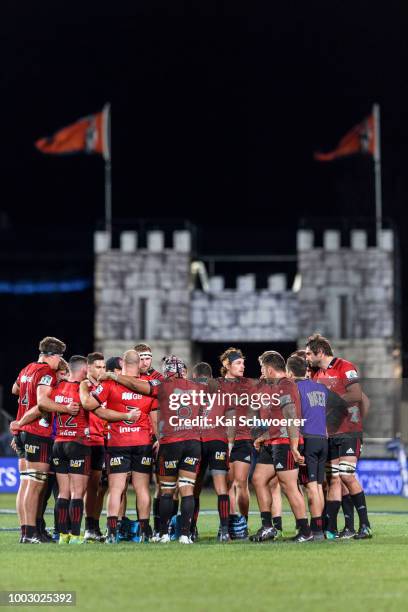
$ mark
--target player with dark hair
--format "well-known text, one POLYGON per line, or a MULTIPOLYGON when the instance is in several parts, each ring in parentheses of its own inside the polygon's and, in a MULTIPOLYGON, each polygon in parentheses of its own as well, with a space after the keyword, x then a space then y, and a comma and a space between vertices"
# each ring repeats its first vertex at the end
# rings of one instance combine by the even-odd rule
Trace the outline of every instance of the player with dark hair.
POLYGON ((74 405, 80 407, 78 414, 73 416, 58 415, 56 434, 52 454, 52 464, 57 476, 59 492, 55 507, 60 544, 74 544, 81 543, 80 534, 83 511, 83 499, 86 489, 90 466, 89 425, 89 415, 80 406, 79 395, 78 391, 80 382, 86 377, 87 367, 87 361, 85 357, 78 355, 73 355, 69 361, 70 376, 67 381, 61 381, 53 390, 51 397, 56 403, 63 405, 74 405))
POLYGON ((122 357, 117 356, 115 357, 111 357, 106 360, 105 369, 107 371, 113 372, 117 374, 121 374, 123 365, 123 361, 122 357))
POLYGON ((22 369, 12 389, 12 393, 19 396, 19 404, 17 418, 13 425, 15 432, 19 432, 19 439, 24 446, 25 462, 25 469, 21 475, 20 486, 21 490, 17 496, 17 503, 22 532, 20 542, 34 544, 51 541, 40 527, 43 523, 40 513, 50 465, 50 458, 53 441, 52 436, 52 416, 42 412, 66 412, 74 416, 78 411, 78 407, 59 406, 50 398, 53 386, 57 383, 56 372, 59 366, 61 358, 66 348, 65 343, 54 337, 45 337, 39 344, 39 357, 37 362, 31 363, 22 369))
MULTIPOLYGON (((91 455, 90 460, 90 470, 85 499, 85 528, 84 541, 97 541, 101 542, 104 538, 101 532, 99 522, 102 510, 104 496, 107 489, 107 482, 102 484, 102 471, 105 460, 105 429, 107 421, 98 417, 93 411, 89 411, 89 418, 90 446, 91 455)), ((93 385, 92 390, 96 389, 98 385, 98 375, 106 369, 104 355, 99 352, 94 352, 87 355, 87 373, 86 378, 93 385)))
POLYGON ((300 419, 300 398, 296 385, 286 377, 285 362, 282 356, 277 351, 269 351, 260 358, 262 364, 260 381, 253 387, 257 394, 267 394, 271 399, 267 406, 263 403, 259 411, 261 418, 266 418, 270 420, 268 430, 255 439, 255 447, 260 450, 252 481, 256 491, 261 516, 262 526, 251 539, 257 543, 276 538, 276 531, 272 524, 270 480, 277 474, 279 481, 285 492, 297 523, 298 532, 293 541, 306 542, 314 539, 307 520, 304 499, 298 488, 298 464, 303 463, 304 459, 299 450, 299 445, 303 442, 296 424, 296 419, 300 419), (287 425, 277 426, 276 422, 287 422, 287 425))
MULTIPOLYGON (((222 419, 231 408, 222 401, 218 401, 215 393, 212 402, 202 406, 202 418, 203 424, 201 430, 201 462, 194 492, 195 502, 195 511, 192 526, 192 533, 195 534, 196 525, 198 517, 199 501, 203 480, 207 467, 209 467, 218 501, 218 509, 220 524, 218 539, 221 543, 230 541, 229 530, 229 501, 227 476, 229 467, 229 457, 227 427, 217 421, 222 419)), ((195 365, 192 372, 192 378, 198 382, 208 385, 209 381, 213 381, 211 367, 208 363, 202 362, 195 365)))
MULTIPOLYGON (((152 362, 153 356, 151 347, 145 343, 137 343, 134 348, 139 354, 140 360, 140 378, 144 380, 154 380, 156 379, 163 380, 163 375, 157 370, 152 367, 152 362)), ((154 497, 152 501, 153 527, 153 534, 157 535, 160 530, 160 485, 157 472, 158 470, 157 456, 158 448, 158 444, 156 440, 154 440, 153 449, 153 456, 154 460, 153 467, 153 478, 155 485, 154 497)), ((178 509, 178 495, 175 495, 173 507, 173 516, 177 515, 178 509)), ((158 401, 154 399, 153 410, 158 408, 158 401)))
POLYGON ((329 432, 329 443, 328 458, 330 462, 330 471, 328 475, 329 487, 326 503, 326 518, 327 522, 325 535, 329 539, 335 539, 337 535, 337 515, 342 502, 342 482, 347 488, 359 517, 360 524, 358 533, 354 537, 358 539, 364 539, 372 537, 364 492, 355 475, 356 465, 361 452, 362 436, 362 429, 361 406, 363 399, 363 395, 356 367, 350 362, 340 358, 334 357, 331 345, 326 338, 316 333, 308 338, 306 344, 306 357, 310 366, 316 369, 313 375, 313 380, 322 383, 342 397, 348 404, 347 415, 336 428, 329 432))
POLYGON ((335 411, 342 417, 347 409, 347 403, 336 394, 320 383, 307 379, 307 365, 305 359, 297 356, 292 356, 287 360, 286 367, 287 375, 296 382, 300 394, 301 404, 301 416, 305 420, 300 430, 304 441, 302 454, 305 458, 305 464, 300 466, 300 481, 306 488, 311 518, 311 528, 315 540, 324 540, 323 525, 323 512, 325 501, 322 487, 325 475, 325 471, 328 449, 326 415, 335 411))

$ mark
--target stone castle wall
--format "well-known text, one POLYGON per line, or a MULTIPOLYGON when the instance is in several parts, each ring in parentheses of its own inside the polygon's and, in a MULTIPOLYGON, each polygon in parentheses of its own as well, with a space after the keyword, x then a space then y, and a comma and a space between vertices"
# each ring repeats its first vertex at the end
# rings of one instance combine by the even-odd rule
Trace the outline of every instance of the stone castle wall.
POLYGON ((157 360, 172 351, 190 362, 200 359, 200 343, 223 342, 227 344, 243 342, 296 342, 303 347, 306 337, 315 331, 321 332, 331 340, 337 354, 355 363, 359 369, 363 380, 369 380, 372 408, 366 422, 366 429, 370 437, 390 437, 397 428, 399 401, 395 384, 381 384, 380 380, 400 378, 400 356, 394 342, 394 261, 392 231, 382 231, 378 247, 367 247, 367 237, 364 231, 352 231, 349 246, 341 246, 339 231, 324 231, 322 247, 316 247, 313 232, 301 230, 297 236, 298 269, 296 291, 287 287, 285 275, 277 274, 268 277, 268 288, 256 289, 256 275, 237 276, 235 288, 226 289, 223 277, 213 276, 203 289, 195 289, 191 273, 191 237, 187 231, 174 232, 172 248, 165 248, 163 231, 148 232, 146 248, 138 248, 136 232, 123 232, 119 249, 110 249, 105 232, 95 235, 95 330, 96 346, 108 356, 117 355, 141 340, 152 345, 157 360))

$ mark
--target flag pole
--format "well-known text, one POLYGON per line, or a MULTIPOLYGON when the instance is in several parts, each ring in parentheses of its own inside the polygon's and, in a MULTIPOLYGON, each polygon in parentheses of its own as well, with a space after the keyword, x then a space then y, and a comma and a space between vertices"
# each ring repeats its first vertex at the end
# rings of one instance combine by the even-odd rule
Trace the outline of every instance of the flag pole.
POLYGON ((381 172, 381 158, 380 135, 380 108, 379 104, 373 104, 374 130, 374 137, 375 141, 374 154, 375 190, 375 206, 376 228, 377 247, 379 247, 381 243, 380 239, 381 237, 382 223, 382 195, 381 172))
POLYGON ((105 230, 108 234, 109 238, 109 245, 111 248, 112 242, 112 191, 111 168, 111 107, 110 102, 104 105, 103 114, 103 128, 104 138, 103 155, 105 163, 105 230))

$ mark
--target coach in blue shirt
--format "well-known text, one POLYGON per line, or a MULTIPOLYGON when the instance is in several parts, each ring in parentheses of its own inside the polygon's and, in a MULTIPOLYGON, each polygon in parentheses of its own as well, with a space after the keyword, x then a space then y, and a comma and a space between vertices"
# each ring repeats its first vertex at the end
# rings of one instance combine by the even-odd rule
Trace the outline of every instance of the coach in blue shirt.
POLYGON ((286 367, 288 377, 294 379, 297 384, 301 400, 301 410, 304 423, 300 430, 304 440, 304 447, 303 452, 305 459, 305 464, 300 466, 299 476, 302 484, 306 487, 311 517, 311 528, 315 539, 323 539, 323 518, 324 498, 322 484, 324 480, 328 447, 327 434, 327 424, 342 419, 347 408, 347 403, 324 385, 306 378, 307 364, 303 358, 298 356, 292 356, 287 360, 286 367))

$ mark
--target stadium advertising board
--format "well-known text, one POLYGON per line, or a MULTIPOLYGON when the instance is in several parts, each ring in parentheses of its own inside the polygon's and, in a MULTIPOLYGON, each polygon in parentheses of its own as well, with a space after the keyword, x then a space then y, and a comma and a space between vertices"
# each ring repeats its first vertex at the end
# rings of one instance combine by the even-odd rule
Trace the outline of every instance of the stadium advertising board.
MULTIPOLYGON (((398 461, 393 459, 382 460, 378 459, 361 459, 358 464, 357 471, 359 480, 367 495, 401 495, 402 491, 402 480, 398 461)), ((19 483, 18 462, 17 458, 9 458, 2 457, 0 460, 0 493, 15 493, 18 491, 19 483)))
POLYGON ((401 495, 403 484, 398 460, 363 459, 359 461, 357 468, 358 479, 367 495, 401 495))
POLYGON ((0 457, 0 493, 15 493, 18 491, 19 483, 18 458, 0 457))

